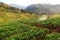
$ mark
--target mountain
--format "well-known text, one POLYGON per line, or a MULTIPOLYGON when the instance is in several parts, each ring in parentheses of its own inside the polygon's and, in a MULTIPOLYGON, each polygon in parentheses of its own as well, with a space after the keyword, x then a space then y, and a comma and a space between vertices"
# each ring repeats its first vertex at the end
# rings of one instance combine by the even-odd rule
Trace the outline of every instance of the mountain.
POLYGON ((10 4, 10 6, 15 7, 21 9, 25 9, 26 7, 25 6, 21 6, 17 4, 10 4))
POLYGON ((56 14, 60 14, 60 5, 59 4, 57 5, 45 4, 31 4, 33 5, 29 5, 26 9, 28 11, 35 12, 37 14, 49 14, 47 15, 56 14))
POLYGON ((60 14, 60 5, 59 4, 57 5, 43 4, 35 4, 29 5, 26 9, 26 7, 15 4, 16 5, 12 4, 14 5, 10 5, 5 3, 0 2, 0 13, 1 11, 4 12, 17 13, 31 13, 29 14, 34 13, 40 15, 44 14, 49 15, 56 14, 60 14))

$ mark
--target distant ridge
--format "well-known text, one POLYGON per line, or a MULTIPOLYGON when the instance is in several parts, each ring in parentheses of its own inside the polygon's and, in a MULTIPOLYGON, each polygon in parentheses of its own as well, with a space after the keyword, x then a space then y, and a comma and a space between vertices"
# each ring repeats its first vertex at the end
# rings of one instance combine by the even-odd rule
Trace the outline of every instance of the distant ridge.
POLYGON ((37 14, 46 14, 50 15, 51 14, 60 14, 60 4, 55 5, 47 4, 31 4, 33 5, 29 5, 26 9, 28 11, 35 12, 37 14))
POLYGON ((26 7, 25 6, 21 6, 17 4, 10 4, 10 6, 15 7, 21 9, 25 9, 26 7))

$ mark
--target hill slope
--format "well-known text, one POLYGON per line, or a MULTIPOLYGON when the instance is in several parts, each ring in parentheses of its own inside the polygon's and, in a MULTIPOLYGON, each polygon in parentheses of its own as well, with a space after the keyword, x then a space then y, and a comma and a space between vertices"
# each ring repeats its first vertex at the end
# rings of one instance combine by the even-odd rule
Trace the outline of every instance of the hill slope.
POLYGON ((21 13, 21 10, 17 8, 13 7, 10 6, 10 5, 0 2, 0 12, 8 12, 17 13, 21 13))

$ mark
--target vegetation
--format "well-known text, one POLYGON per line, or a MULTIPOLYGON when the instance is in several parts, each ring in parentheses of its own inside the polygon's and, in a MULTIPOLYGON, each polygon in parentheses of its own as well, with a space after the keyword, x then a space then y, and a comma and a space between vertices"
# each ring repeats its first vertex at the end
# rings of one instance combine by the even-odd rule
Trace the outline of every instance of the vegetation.
POLYGON ((25 13, 21 11, 21 13, 20 13, 20 9, 19 10, 13 7, 10 7, 10 6, 4 6, 8 4, 0 3, 0 4, 2 4, 2 5, 0 5, 0 40, 60 40, 60 16, 56 18, 53 18, 53 16, 49 16, 49 19, 48 18, 46 20, 38 20, 41 16, 38 16, 32 13, 31 15, 30 12, 26 12, 25 13), (8 10, 10 10, 9 12, 8 10), (11 10, 14 10, 14 11, 11 10), (8 10, 7 9, 8 8, 8 10), (14 12, 14 11, 16 11, 14 12), (18 11, 18 12, 17 12, 18 11))

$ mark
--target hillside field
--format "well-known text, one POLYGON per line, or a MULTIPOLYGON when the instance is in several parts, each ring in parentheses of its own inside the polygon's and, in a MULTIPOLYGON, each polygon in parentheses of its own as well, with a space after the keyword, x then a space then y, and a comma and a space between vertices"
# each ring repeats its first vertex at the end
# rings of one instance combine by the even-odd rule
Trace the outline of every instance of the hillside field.
MULTIPOLYGON (((40 17, 33 14, 27 14, 29 13, 23 14, 9 13, 5 12, 1 12, 0 15, 0 39, 3 40, 60 40, 60 30, 59 32, 60 29, 60 25, 59 27, 60 23, 60 18, 59 17, 57 18, 52 19, 48 19, 41 21, 43 20, 38 20, 40 17)), ((50 17, 52 17, 51 15, 50 17)))
POLYGON ((55 15, 57 14, 53 15, 36 15, 35 13, 26 11, 21 9, 18 9, 14 7, 12 7, 7 4, 0 2, 0 40, 60 40, 60 15, 55 15))

